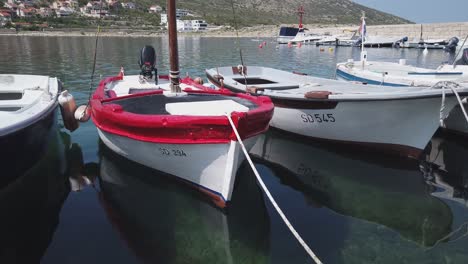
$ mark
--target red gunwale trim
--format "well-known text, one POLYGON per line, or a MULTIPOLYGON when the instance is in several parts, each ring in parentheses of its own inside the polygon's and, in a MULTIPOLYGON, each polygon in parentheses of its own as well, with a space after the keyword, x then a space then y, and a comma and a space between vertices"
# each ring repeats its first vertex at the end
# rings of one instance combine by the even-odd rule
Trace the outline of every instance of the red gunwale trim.
MULTIPOLYGON (((131 98, 154 94, 162 94, 162 91, 154 91, 113 98, 108 98, 105 94, 105 88, 109 83, 122 80, 122 76, 103 78, 91 99, 92 113, 92 118, 96 126, 103 131, 141 141, 170 144, 213 144, 226 143, 237 140, 226 116, 194 116, 172 115, 144 115, 126 112, 120 105, 109 103, 124 98, 131 98)), ((269 97, 261 96, 253 96, 245 94, 238 94, 227 91, 207 90, 204 86, 197 84, 191 79, 187 77, 180 81, 197 89, 185 89, 184 91, 191 94, 205 94, 231 96, 245 99, 255 103, 258 107, 248 112, 233 112, 231 116, 242 139, 249 138, 262 133, 268 129, 273 113, 273 105, 269 97)))

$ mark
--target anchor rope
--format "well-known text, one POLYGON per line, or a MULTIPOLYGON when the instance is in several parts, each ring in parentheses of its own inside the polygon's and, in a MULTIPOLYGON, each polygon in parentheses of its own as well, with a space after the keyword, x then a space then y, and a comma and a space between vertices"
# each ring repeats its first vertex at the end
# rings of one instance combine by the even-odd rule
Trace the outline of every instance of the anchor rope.
POLYGON ((448 81, 441 81, 437 83, 431 88, 441 88, 442 90, 442 97, 440 113, 440 123, 442 127, 445 127, 443 120, 444 118, 445 102, 446 98, 445 91, 446 89, 450 89, 455 95, 462 111, 464 116, 467 123, 468 125, 468 115, 464 107, 463 106, 463 102, 458 93, 455 89, 459 87, 459 84, 454 82, 448 81))
POLYGON ((232 119, 230 114, 225 114, 228 119, 231 126, 242 149, 246 158, 248 161, 257 179, 263 190, 278 213, 286 225, 297 240, 308 254, 313 260, 317 264, 323 264, 320 260, 302 238, 292 225, 281 209, 278 205, 266 186, 258 172, 245 147, 242 140, 232 119))
POLYGON ((102 9, 103 5, 102 0, 100 0, 100 7, 99 14, 98 25, 95 37, 95 43, 93 59, 93 65, 91 74, 90 79, 89 91, 88 100, 85 110, 83 114, 87 111, 90 104, 90 100, 91 98, 94 80, 95 72, 96 68, 97 54, 98 44, 99 38, 99 34, 101 30, 100 25, 101 25, 102 15, 102 9))
POLYGON ((234 4, 234 0, 231 0, 231 5, 233 17, 234 27, 236 34, 236 41, 239 52, 241 65, 238 65, 239 72, 244 78, 244 83, 247 91, 248 88, 247 83, 247 78, 244 72, 244 64, 242 50, 240 43, 240 39, 238 29, 237 19, 234 4))

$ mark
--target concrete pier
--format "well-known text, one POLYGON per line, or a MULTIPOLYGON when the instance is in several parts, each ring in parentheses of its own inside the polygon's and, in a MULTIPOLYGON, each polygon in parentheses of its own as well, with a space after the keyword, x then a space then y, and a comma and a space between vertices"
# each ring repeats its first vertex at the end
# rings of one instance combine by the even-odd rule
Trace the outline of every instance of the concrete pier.
MULTIPOLYGON (((460 22, 456 23, 440 23, 422 24, 423 36, 424 39, 437 39, 441 38, 446 39, 456 36, 463 39, 468 35, 468 22, 460 22)), ((383 25, 367 26, 368 35, 375 36, 375 35, 382 36, 389 36, 402 37, 406 36, 410 39, 419 38, 421 34, 421 24, 402 24, 398 25, 383 25)), ((326 27, 314 25, 306 25, 310 32, 321 34, 328 33, 332 35, 350 32, 346 30, 358 30, 359 25, 342 26, 334 27, 326 27)))

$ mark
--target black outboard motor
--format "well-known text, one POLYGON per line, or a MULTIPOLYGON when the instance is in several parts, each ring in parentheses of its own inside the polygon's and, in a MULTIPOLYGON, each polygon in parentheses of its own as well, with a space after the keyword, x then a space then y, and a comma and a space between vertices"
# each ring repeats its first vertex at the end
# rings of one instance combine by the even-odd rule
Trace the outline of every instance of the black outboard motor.
POLYGON ((362 43, 362 39, 360 38, 358 39, 354 42, 354 46, 359 47, 360 47, 362 43))
POLYGON ((452 37, 448 42, 448 43, 444 48, 445 51, 448 52, 455 52, 456 50, 456 48, 459 42, 459 39, 456 37, 452 37))
POLYGON ((404 43, 408 41, 408 37, 403 37, 403 38, 395 42, 393 46, 397 48, 399 48, 403 45, 401 44, 404 43))
POLYGON ((463 51, 463 52, 460 59, 456 61, 456 65, 468 65, 468 48, 465 48, 463 51))
POLYGON ((153 77, 153 70, 154 72, 156 85, 158 80, 157 76, 156 61, 156 55, 155 50, 152 46, 148 45, 147 45, 141 49, 140 54, 139 65, 141 70, 140 75, 142 77, 146 79, 152 79, 153 77))

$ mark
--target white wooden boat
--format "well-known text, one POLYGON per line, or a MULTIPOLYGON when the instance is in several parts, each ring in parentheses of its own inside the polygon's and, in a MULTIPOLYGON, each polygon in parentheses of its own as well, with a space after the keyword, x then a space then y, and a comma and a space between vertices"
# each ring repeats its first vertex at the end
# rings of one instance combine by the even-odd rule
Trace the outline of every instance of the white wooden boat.
POLYGON ((124 76, 123 71, 117 76, 106 78, 101 81, 91 100, 92 117, 101 139, 110 149, 131 160, 146 166, 174 176, 183 181, 189 183, 212 198, 214 203, 220 207, 225 207, 231 199, 236 173, 244 157, 228 118, 230 115, 247 148, 252 146, 256 136, 266 131, 273 112, 273 106, 270 99, 211 90, 204 90, 205 86, 195 83, 190 77, 180 81, 177 52, 177 34, 175 24, 175 0, 168 0, 169 28, 169 41, 171 69, 169 76, 158 76, 155 69, 156 57, 154 49, 148 46, 142 49, 139 63, 141 68, 141 75, 124 76))
MULTIPOLYGON (((321 139, 367 145, 396 152, 406 156, 417 157, 425 147, 439 125, 441 98, 442 90, 425 87, 407 87, 396 89, 391 87, 357 84, 300 75, 270 68, 251 66, 242 67, 224 67, 206 70, 209 80, 216 85, 237 92, 256 92, 270 97, 275 105, 275 112, 270 125, 276 128, 309 137, 321 139)), ((444 116, 457 104, 454 94, 447 89, 444 116)), ((457 89, 462 97, 468 95, 468 87, 461 87, 457 89)))
POLYGON ((139 76, 126 76, 122 78, 107 78, 102 81, 92 99, 92 118, 98 129, 100 138, 109 148, 131 160, 152 168, 178 177, 193 184, 203 192, 211 196, 220 207, 224 207, 231 198, 236 172, 244 158, 238 142, 233 138, 233 131, 224 113, 228 113, 233 119, 237 120, 237 127, 245 141, 247 148, 253 144, 256 136, 266 130, 274 107, 267 99, 222 92, 193 90, 196 84, 187 84, 190 80, 182 81, 181 87, 187 92, 175 95, 169 91, 168 84, 139 83, 139 76))
POLYGON ((336 74, 337 78, 349 81, 355 81, 370 84, 389 86, 431 86, 441 81, 452 81, 460 83, 468 83, 468 63, 464 64, 463 60, 460 61, 460 65, 452 66, 454 65, 444 64, 435 69, 421 68, 406 64, 405 60, 400 60, 400 62, 366 61, 354 61, 350 61, 337 64, 336 74))
MULTIPOLYGON (((401 86, 432 86, 441 81, 452 81, 464 85, 468 85, 468 45, 460 48, 464 52, 459 52, 458 56, 455 60, 455 65, 449 64, 444 64, 435 69, 429 69, 416 67, 406 64, 405 60, 400 60, 399 63, 375 61, 349 61, 345 63, 337 63, 336 74, 338 79, 369 84, 398 87, 401 86)), ((445 128, 458 133, 468 134, 468 127, 460 107, 458 105, 445 121, 445 128)))
POLYGON ((27 75, 5 74, 0 74, 0 144, 2 164, 9 164, 22 170, 32 166, 41 155, 47 142, 53 128, 56 128, 57 120, 56 110, 58 105, 57 99, 60 88, 60 84, 57 78, 52 78, 47 76, 27 75))

